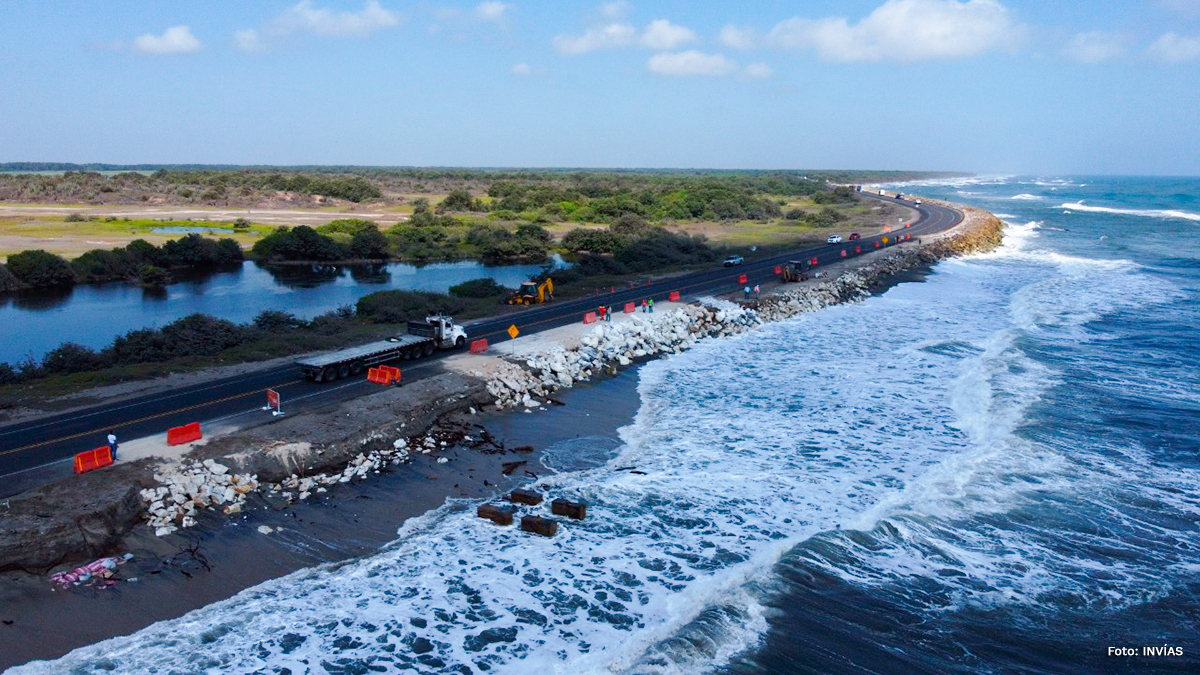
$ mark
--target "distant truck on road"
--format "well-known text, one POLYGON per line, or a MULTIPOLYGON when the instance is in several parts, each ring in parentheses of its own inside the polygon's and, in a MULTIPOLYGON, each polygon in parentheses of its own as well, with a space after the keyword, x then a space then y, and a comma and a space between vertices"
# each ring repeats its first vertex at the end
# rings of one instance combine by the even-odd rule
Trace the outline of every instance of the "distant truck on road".
POLYGON ((318 382, 329 382, 361 373, 364 369, 382 363, 399 359, 410 360, 432 355, 436 349, 462 348, 466 343, 467 335, 464 329, 455 323, 451 317, 442 315, 427 316, 424 322, 410 321, 407 325, 407 334, 400 334, 391 338, 333 352, 322 354, 297 361, 297 365, 306 378, 318 382))

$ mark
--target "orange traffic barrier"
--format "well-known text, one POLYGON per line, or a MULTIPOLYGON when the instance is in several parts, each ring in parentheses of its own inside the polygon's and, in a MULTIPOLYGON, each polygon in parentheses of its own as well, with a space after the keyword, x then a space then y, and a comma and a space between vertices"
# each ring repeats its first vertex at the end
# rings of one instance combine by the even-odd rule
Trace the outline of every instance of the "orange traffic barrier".
POLYGON ((392 370, 386 366, 368 369, 367 381, 372 383, 384 385, 391 384, 393 377, 392 370))
POLYGON ((583 320, 583 324, 588 324, 593 323, 597 321, 597 316, 595 312, 589 312, 584 315, 583 320))
POLYGON ((855 247, 855 252, 856 254, 860 254, 862 249, 861 250, 861 245, 855 247))
POLYGON ((390 374, 391 382, 398 383, 402 380, 402 373, 400 367, 388 366, 379 366, 380 371, 385 372, 390 374))
POLYGON ((185 425, 168 429, 167 439, 168 445, 177 445, 192 442, 201 438, 202 434, 199 422, 194 422, 185 425))
POLYGON ((841 250, 840 256, 844 258, 847 257, 848 254, 846 249, 842 249, 844 250, 841 250))
POLYGON ((636 304, 633 302, 627 302, 624 307, 624 313, 632 313, 636 312, 636 304))
POLYGON ((470 353, 475 354, 487 352, 488 347, 488 343, 487 339, 478 339, 471 342, 470 347, 470 353))
POLYGON ((738 277, 738 282, 739 284, 743 284, 747 283, 747 277, 744 273, 738 277))
POLYGON ((74 470, 76 474, 82 474, 100 468, 111 465, 113 462, 110 446, 103 446, 88 451, 76 454, 75 457, 74 470))
POLYGON ((778 265, 774 267, 774 274, 779 275, 783 274, 782 273, 782 266, 778 265))
POLYGON ((679 291, 673 291, 669 293, 668 300, 674 302, 679 301, 681 296, 679 291))

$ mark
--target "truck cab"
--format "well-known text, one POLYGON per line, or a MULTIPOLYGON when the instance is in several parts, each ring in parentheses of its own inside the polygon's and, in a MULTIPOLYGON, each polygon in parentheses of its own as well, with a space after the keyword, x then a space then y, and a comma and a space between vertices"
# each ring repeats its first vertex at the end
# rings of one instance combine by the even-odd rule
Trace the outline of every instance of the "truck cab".
POLYGON ((408 334, 432 337, 435 341, 439 349, 445 349, 464 346, 468 335, 463 327, 455 323, 452 317, 445 315, 432 315, 426 317, 424 322, 408 322, 408 334))

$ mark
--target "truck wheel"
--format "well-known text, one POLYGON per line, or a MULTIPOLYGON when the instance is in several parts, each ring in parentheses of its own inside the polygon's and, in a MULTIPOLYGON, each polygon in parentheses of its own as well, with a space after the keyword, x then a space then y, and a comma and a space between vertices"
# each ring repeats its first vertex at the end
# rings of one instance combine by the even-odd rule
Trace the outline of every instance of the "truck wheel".
POLYGON ((466 341, 464 337, 460 336, 455 340, 455 348, 462 348, 465 344, 466 341))
POLYGON ((419 358, 421 354, 421 350, 419 346, 418 346, 405 351, 405 360, 413 360, 419 358))
POLYGON ((331 382, 337 379, 337 371, 334 367, 330 366, 322 370, 321 374, 320 381, 327 382, 331 382))
POLYGON ((349 376, 351 369, 349 364, 341 364, 338 369, 338 378, 344 378, 349 376))
POLYGON ((423 354, 427 357, 433 354, 435 350, 435 346, 431 341, 424 346, 423 354))
POLYGON ((351 374, 356 375, 361 373, 363 369, 363 363, 356 361, 351 364, 351 374))

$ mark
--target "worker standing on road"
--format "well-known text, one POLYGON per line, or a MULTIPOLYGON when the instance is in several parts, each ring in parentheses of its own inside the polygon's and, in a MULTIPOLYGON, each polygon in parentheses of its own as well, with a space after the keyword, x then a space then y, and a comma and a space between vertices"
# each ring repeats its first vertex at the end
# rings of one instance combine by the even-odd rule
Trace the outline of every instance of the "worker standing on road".
POLYGON ((647 300, 643 297, 641 308, 642 313, 647 313, 648 309, 647 300))
POLYGON ((612 306, 607 306, 604 316, 605 316, 605 321, 611 322, 612 312, 612 306))
POLYGON ((118 447, 117 438, 114 431, 110 431, 107 437, 107 441, 110 448, 112 460, 115 462, 117 458, 118 447))
POLYGON ((760 285, 755 284, 754 289, 753 288, 754 294, 756 299, 759 299, 761 295, 761 290, 760 285))
POLYGON ((751 290, 750 286, 746 285, 743 290, 744 294, 744 298, 745 300, 749 300, 750 298, 751 290))
POLYGON ((653 297, 648 300, 648 309, 649 313, 653 313, 653 309, 654 303, 653 297))

